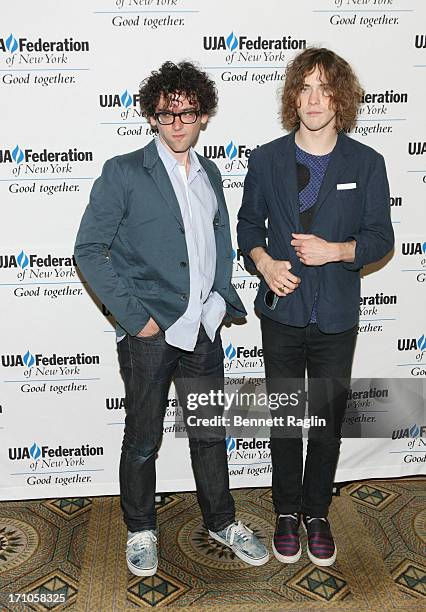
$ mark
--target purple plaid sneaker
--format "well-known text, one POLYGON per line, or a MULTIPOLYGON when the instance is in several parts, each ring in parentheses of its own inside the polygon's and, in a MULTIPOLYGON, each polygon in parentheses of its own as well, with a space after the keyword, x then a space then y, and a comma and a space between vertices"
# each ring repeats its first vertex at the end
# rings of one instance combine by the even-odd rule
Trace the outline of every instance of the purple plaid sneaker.
POLYGON ((307 534, 308 540, 307 550, 308 556, 312 563, 323 567, 330 566, 335 562, 337 552, 336 548, 328 520, 324 517, 319 518, 307 516, 303 516, 303 524, 307 534))
POLYGON ((297 513, 292 514, 281 514, 277 516, 275 532, 273 537, 272 546, 275 557, 282 563, 294 563, 299 560, 302 552, 299 536, 300 515, 297 513))

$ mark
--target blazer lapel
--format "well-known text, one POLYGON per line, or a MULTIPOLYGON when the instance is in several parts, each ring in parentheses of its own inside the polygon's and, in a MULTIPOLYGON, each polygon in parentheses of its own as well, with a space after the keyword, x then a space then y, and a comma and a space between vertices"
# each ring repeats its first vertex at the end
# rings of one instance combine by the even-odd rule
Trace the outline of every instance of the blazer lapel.
POLYGON ((331 155, 327 169, 318 194, 316 208, 315 207, 314 220, 317 215, 324 202, 331 191, 336 189, 336 185, 341 174, 344 172, 348 165, 349 157, 346 151, 346 143, 345 139, 348 138, 343 134, 339 134, 335 147, 331 155))
POLYGON ((174 215, 180 227, 184 230, 184 226, 180 207, 171 182, 166 170, 158 154, 157 147, 155 142, 153 139, 144 149, 144 158, 143 165, 151 175, 156 185, 170 209, 174 215))
MULTIPOLYGON (((216 197, 218 204, 218 209, 219 217, 221 212, 226 211, 226 204, 221 183, 221 179, 218 174, 211 170, 208 164, 203 157, 197 154, 199 160, 207 175, 216 197)), ((215 223, 219 224, 218 219, 215 223)))
POLYGON ((281 155, 276 158, 276 164, 279 174, 277 183, 283 187, 287 195, 290 205, 296 229, 299 225, 299 200, 297 180, 297 175, 295 149, 295 133, 293 130, 283 142, 283 145, 281 155))

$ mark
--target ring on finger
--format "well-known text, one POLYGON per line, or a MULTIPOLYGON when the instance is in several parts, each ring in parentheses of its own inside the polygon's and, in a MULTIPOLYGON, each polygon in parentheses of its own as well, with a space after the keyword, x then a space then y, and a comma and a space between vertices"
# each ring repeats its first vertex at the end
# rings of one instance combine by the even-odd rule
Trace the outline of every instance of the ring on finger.
POLYGON ((282 286, 278 288, 280 289, 279 290, 283 293, 285 293, 285 288, 286 287, 282 286))

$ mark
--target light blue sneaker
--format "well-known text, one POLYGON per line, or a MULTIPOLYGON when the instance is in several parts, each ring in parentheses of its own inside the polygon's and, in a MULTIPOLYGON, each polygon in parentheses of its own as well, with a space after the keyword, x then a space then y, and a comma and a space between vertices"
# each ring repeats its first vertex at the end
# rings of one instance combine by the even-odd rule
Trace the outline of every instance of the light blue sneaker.
POLYGON ((232 523, 226 528, 218 532, 209 531, 210 536, 219 542, 232 549, 238 558, 251 565, 260 566, 268 562, 269 558, 269 553, 266 547, 249 528, 239 522, 232 523))
POLYGON ((157 545, 157 535, 155 530, 144 530, 143 531, 133 532, 128 531, 126 556, 128 569, 136 576, 151 576, 155 574, 158 566, 157 545))

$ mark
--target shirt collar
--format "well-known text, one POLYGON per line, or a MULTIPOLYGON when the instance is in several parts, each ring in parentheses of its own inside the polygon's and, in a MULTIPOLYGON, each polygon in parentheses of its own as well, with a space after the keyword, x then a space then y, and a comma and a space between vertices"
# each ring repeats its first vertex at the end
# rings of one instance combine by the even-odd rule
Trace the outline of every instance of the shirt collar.
MULTIPOLYGON (((158 136, 155 140, 159 156, 165 167, 168 174, 170 175, 174 170, 178 163, 177 159, 172 155, 161 141, 158 136)), ((192 146, 189 151, 190 161, 190 175, 193 175, 201 170, 201 165, 197 156, 192 146)))

